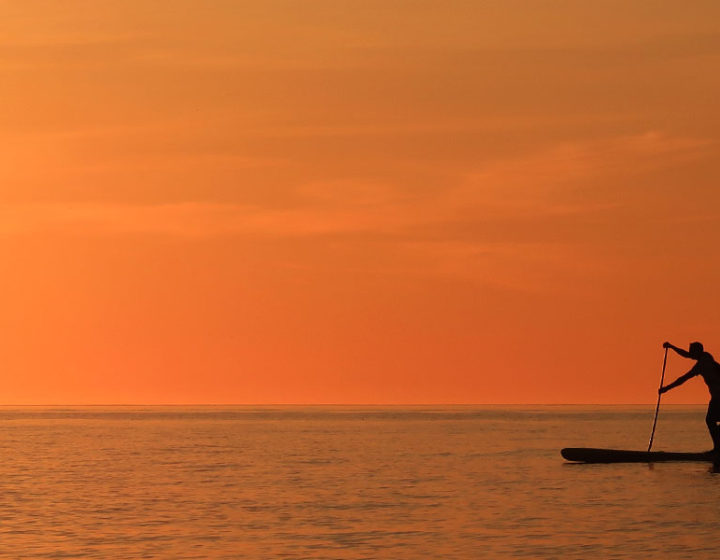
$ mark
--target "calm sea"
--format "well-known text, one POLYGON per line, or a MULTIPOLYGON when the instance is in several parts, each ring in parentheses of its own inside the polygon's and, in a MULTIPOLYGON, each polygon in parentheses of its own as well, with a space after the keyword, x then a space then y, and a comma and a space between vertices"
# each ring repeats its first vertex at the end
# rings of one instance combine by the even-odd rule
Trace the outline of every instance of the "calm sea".
MULTIPOLYGON (((715 558, 720 552, 720 476, 703 463, 604 465, 572 465, 563 462, 558 450, 566 445, 644 449, 652 423, 653 407, 460 407, 366 408, 361 407, 105 408, 0 408, 0 558, 320 559, 637 558, 715 558)), ((656 449, 702 451, 711 445, 704 426, 704 409, 697 407, 665 407, 658 423, 656 449)))

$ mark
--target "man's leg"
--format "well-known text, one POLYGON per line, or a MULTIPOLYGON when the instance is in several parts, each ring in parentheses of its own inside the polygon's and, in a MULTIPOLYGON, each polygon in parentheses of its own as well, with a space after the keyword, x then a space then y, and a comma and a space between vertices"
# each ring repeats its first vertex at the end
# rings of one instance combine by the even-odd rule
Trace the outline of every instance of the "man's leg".
POLYGON ((720 428, 717 423, 720 422, 720 400, 712 399, 711 400, 708 407, 706 418, 706 424, 712 438, 715 452, 720 452, 720 428))

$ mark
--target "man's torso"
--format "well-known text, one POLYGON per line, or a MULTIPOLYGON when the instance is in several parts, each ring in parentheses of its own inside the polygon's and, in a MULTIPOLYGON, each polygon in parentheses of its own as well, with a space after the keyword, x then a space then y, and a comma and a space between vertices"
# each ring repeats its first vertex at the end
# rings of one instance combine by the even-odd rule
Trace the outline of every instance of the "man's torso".
POLYGON ((696 364, 691 371, 695 372, 695 374, 701 376, 708 387, 712 397, 720 399, 720 365, 716 362, 711 354, 704 352, 701 358, 698 359, 696 364))

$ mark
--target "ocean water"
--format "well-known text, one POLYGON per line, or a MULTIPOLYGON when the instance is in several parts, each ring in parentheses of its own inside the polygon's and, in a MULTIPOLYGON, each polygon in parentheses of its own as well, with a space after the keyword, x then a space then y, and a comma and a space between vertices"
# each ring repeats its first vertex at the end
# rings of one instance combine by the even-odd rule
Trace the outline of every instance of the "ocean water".
MULTIPOLYGON (((585 446, 645 449, 652 421, 653 407, 369 407, 97 408, 0 408, 0 558, 207 559, 297 559, 660 558, 715 558, 720 548, 720 477, 705 463, 587 465, 565 464, 558 452, 562 446, 585 446)), ((701 451, 710 447, 701 407, 664 407, 659 421, 655 449, 701 451)))

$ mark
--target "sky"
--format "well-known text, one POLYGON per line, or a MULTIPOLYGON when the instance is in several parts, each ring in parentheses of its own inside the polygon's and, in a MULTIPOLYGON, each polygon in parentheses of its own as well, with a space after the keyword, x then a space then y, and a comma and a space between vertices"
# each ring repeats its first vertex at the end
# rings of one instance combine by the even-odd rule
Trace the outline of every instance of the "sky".
MULTIPOLYGON (((442 0, 124 0, 0 0, 0 404, 654 403, 666 339, 683 346, 698 339, 720 357, 720 169, 720 5, 715 1, 442 0)), ((698 379, 662 397, 666 403, 694 403, 708 398, 698 379)), ((667 363, 669 380, 687 371, 693 364, 673 354, 667 363)))

